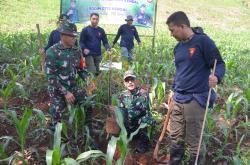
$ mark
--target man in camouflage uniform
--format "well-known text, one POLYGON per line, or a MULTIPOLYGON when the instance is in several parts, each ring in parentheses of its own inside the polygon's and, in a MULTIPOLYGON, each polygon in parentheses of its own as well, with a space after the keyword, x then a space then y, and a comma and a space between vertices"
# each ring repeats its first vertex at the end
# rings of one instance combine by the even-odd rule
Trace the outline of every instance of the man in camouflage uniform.
POLYGON ((60 42, 56 44, 51 47, 46 51, 45 66, 45 71, 47 76, 48 82, 48 90, 51 101, 51 106, 49 111, 52 116, 52 121, 51 128, 54 129, 55 124, 61 121, 62 117, 63 110, 66 108, 67 104, 75 104, 84 101, 86 94, 85 90, 78 88, 76 82, 77 73, 84 80, 87 76, 85 69, 84 71, 85 63, 81 51, 79 48, 75 46, 75 41, 77 34, 76 26, 72 23, 65 22, 67 23, 62 24, 59 29, 61 38, 60 42))
POLYGON ((143 3, 140 7, 140 9, 138 13, 136 14, 135 18, 135 22, 141 25, 150 26, 152 26, 152 21, 150 16, 146 14, 146 5, 144 4, 143 3))
MULTIPOLYGON (((124 76, 124 84, 127 89, 120 94, 119 93, 118 100, 118 109, 121 110, 124 118, 124 124, 129 136, 132 132, 133 132, 139 127, 141 123, 146 123, 149 125, 154 125, 155 121, 152 117, 151 112, 150 114, 149 100, 147 91, 137 86, 136 82, 136 78, 135 74, 131 71, 127 71, 124 76)), ((140 130, 137 136, 140 141, 139 145, 136 150, 136 151, 140 153, 144 153, 148 150, 149 144, 149 139, 147 135, 147 128, 140 130)))

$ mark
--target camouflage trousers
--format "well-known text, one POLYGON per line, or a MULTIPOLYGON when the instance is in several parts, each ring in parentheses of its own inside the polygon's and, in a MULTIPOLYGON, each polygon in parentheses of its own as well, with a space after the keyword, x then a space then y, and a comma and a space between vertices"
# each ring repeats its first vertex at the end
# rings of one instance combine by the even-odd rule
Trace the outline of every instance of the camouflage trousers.
MULTIPOLYGON (((49 110, 49 112, 52 117, 52 123, 56 124, 57 122, 61 122, 61 121, 63 118, 63 114, 67 106, 66 99, 65 101, 65 96, 59 91, 52 91, 54 92, 49 91, 50 101, 51 99, 51 104, 49 110)), ((75 89, 71 91, 75 98, 76 99, 75 104, 80 104, 84 102, 86 98, 86 91, 82 89, 75 89)), ((91 115, 91 111, 93 111, 89 108, 85 108, 87 109, 86 113, 86 117, 89 118, 91 115)))
MULTIPOLYGON (((140 118, 131 120, 129 117, 128 111, 125 109, 118 109, 121 110, 123 117, 124 121, 124 125, 127 131, 128 135, 129 135, 138 129, 141 123, 140 120, 141 122, 140 118)), ((146 132, 147 129, 141 129, 142 132, 146 132)))
MULTIPOLYGON (((128 111, 125 109, 120 109, 122 113, 124 120, 124 125, 126 129, 127 133, 127 137, 129 138, 131 134, 132 133, 138 129, 141 123, 140 121, 141 121, 140 119, 136 119, 130 120, 128 116, 128 111)), ((139 146, 142 145, 148 146, 150 142, 149 139, 148 135, 147 134, 147 126, 146 128, 140 129, 138 133, 134 136, 132 140, 134 141, 135 140, 139 140, 139 146)))

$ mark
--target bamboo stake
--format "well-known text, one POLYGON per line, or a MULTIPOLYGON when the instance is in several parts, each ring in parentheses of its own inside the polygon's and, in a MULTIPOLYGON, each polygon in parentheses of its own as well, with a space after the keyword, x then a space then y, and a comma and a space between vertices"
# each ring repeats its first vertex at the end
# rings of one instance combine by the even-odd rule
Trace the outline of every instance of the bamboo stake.
MULTIPOLYGON (((36 26, 38 34, 38 43, 39 49, 42 49, 42 37, 41 36, 39 24, 36 24, 36 26)), ((42 58, 41 63, 42 71, 44 71, 44 64, 45 58, 45 54, 42 54, 42 58)))
MULTIPOLYGON (((205 114, 204 116, 202 128, 200 136, 198 148, 196 156, 195 165, 197 165, 198 161, 199 153, 200 153, 200 149, 202 141, 203 134, 206 121, 206 118, 208 110, 210 99, 212 90, 212 86, 211 88, 210 86, 207 100, 205 114)), ((216 67, 217 61, 217 59, 215 59, 213 68, 212 73, 212 75, 214 75, 216 67)))

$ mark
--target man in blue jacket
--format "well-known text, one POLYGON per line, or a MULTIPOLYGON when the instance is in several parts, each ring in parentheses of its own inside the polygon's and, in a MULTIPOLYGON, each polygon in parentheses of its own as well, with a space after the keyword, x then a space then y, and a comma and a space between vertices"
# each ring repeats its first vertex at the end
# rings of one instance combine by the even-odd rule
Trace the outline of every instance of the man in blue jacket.
POLYGON ((122 53, 121 51, 122 56, 123 56, 129 60, 127 61, 131 61, 132 59, 132 50, 134 47, 134 38, 136 39, 139 45, 141 45, 141 41, 138 34, 137 29, 132 25, 133 21, 133 17, 130 15, 124 20, 128 23, 126 24, 121 25, 115 38, 113 42, 113 46, 112 47, 115 45, 121 35, 121 40, 120 45, 121 49, 122 53))
MULTIPOLYGON (((215 43, 205 34, 201 30, 195 31, 191 28, 189 20, 186 14, 180 10, 170 15, 167 20, 167 24, 172 36, 179 42, 174 49, 174 54, 176 70, 176 73, 173 86, 174 93, 172 107, 172 114, 170 120, 170 136, 171 140, 170 153, 170 165, 180 165, 184 154, 184 148, 186 142, 191 155, 189 162, 190 165, 194 165, 198 147, 201 130, 205 112, 206 102, 208 95, 209 88, 214 87, 221 82, 225 72, 225 64, 215 43), (215 75, 210 74, 213 67, 215 59, 217 59, 217 64, 215 72, 215 75)), ((205 146, 203 142, 202 147, 202 151, 199 155, 198 164, 204 164, 204 150, 205 146)), ((215 102, 215 92, 213 91, 210 101, 211 105, 215 102)))
POLYGON ((110 46, 106 35, 104 29, 98 26, 99 20, 99 14, 97 13, 93 13, 90 15, 90 19, 91 25, 88 26, 84 28, 83 29, 80 35, 80 46, 82 50, 85 57, 86 67, 87 65, 87 70, 97 75, 100 73, 100 68, 99 66, 101 62, 102 58, 101 45, 101 41, 106 49, 106 50, 110 51, 110 46))
POLYGON ((60 41, 60 36, 59 27, 64 23, 69 21, 69 16, 68 16, 65 14, 61 14, 57 23, 58 24, 58 28, 54 30, 50 33, 47 45, 43 48, 41 48, 39 49, 39 53, 44 54, 45 54, 46 51, 52 46, 60 41))

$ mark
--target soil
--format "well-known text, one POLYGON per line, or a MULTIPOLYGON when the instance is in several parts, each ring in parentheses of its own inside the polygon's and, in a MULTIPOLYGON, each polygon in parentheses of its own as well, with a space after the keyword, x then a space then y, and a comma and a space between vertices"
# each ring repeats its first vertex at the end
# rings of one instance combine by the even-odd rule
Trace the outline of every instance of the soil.
MULTIPOLYGON (((45 160, 46 150, 52 147, 52 142, 53 138, 48 132, 44 132, 39 139, 35 140, 30 137, 27 137, 27 141, 26 146, 25 155, 30 165, 41 165, 46 164, 45 160)), ((161 165, 165 164, 169 159, 169 153, 166 151, 160 150, 159 158, 160 162, 153 161, 153 153, 156 142, 159 138, 160 132, 152 138, 151 146, 148 152, 141 154, 137 153, 133 150, 127 156, 125 164, 132 165, 157 165, 157 164, 161 165)), ((50 102, 49 103, 49 98, 46 91, 42 91, 41 93, 32 95, 31 99, 27 100, 23 99, 13 96, 8 100, 8 107, 17 107, 21 105, 25 105, 30 107, 34 107, 42 110, 46 114, 48 114, 48 110, 50 102)), ((1 118, 0 123, 1 127, 0 128, 0 136, 13 136, 17 141, 17 136, 15 127, 6 121, 1 118)), ((107 133, 103 134, 101 140, 99 135, 94 138, 99 145, 100 149, 104 152, 106 152, 108 141, 106 139, 107 133)), ((10 155, 16 151, 20 151, 20 147, 14 143, 12 141, 7 149, 6 155, 10 155)), ((227 165, 228 163, 224 161, 220 162, 212 162, 212 156, 216 149, 213 151, 209 151, 207 158, 207 164, 212 165, 210 164, 227 165)), ((99 120, 105 121, 107 114, 105 110, 99 110, 95 109, 93 113, 94 117, 98 115, 99 120)), ((169 138, 165 137, 160 147, 162 149, 169 145, 169 138)), ((229 154, 236 145, 228 145, 227 150, 229 154)), ((250 140, 247 139, 242 143, 247 144, 243 147, 250 147, 250 140)), ((136 148, 138 142, 134 142, 130 144, 132 149, 136 148)), ((22 111, 20 109, 16 108, 18 115, 22 115, 22 111)), ((119 155, 119 151, 117 151, 115 155, 114 159, 118 159, 119 155)), ((104 160, 99 160, 96 164, 105 164, 104 160)), ((2 100, 0 97, 0 108, 4 107, 3 106, 2 100)), ((28 128, 28 132, 32 131, 32 125, 28 128)), ((3 112, 0 112, 0 118, 3 114, 3 112)), ((102 125, 103 129, 105 129, 104 125, 102 125)), ((247 114, 250 116, 250 113, 247 114)))

